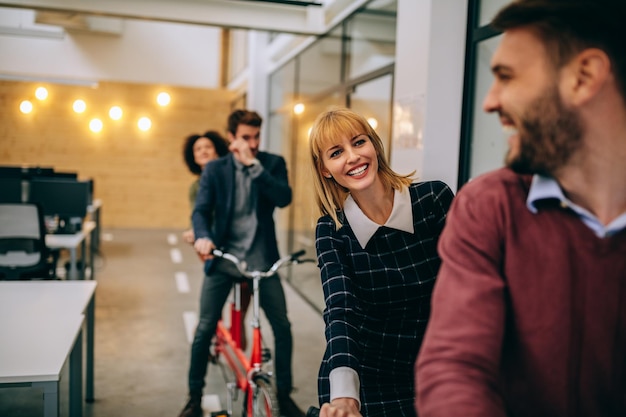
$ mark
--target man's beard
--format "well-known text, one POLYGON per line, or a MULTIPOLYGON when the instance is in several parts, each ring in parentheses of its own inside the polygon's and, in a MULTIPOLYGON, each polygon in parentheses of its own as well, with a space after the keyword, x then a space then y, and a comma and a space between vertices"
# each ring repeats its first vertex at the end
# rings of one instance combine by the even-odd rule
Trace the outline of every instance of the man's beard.
POLYGON ((567 164, 574 153, 580 148, 582 143, 583 129, 580 117, 577 111, 568 108, 563 104, 556 87, 529 104, 528 110, 521 120, 521 127, 518 132, 520 144, 519 155, 506 155, 506 165, 517 173, 526 174, 538 174, 552 176, 560 168, 567 164))

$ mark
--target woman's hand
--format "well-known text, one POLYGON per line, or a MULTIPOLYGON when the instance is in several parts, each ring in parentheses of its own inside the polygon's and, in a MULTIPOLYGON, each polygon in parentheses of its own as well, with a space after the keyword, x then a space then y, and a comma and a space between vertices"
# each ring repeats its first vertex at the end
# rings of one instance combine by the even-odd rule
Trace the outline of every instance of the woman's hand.
POLYGON ((193 245, 194 243, 195 238, 193 229, 187 229, 189 230, 185 230, 182 234, 183 239, 185 242, 193 245))
POLYGON ((362 417, 362 416, 359 410, 359 404, 355 399, 351 398, 337 398, 330 402, 332 403, 327 403, 323 404, 320 410, 320 417, 362 417))

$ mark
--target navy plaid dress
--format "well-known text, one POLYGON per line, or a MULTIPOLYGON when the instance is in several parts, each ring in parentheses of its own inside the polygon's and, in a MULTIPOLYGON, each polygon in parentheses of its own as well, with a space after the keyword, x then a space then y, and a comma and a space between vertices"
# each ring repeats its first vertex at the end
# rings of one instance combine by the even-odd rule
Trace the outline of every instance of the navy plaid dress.
POLYGON ((447 185, 440 181, 414 183, 409 187, 413 216, 414 234, 381 226, 362 250, 342 211, 339 218, 343 225, 338 231, 329 215, 318 219, 316 231, 316 248, 326 306, 324 312, 327 346, 319 372, 318 389, 320 404, 330 401, 329 374, 331 370, 340 367, 350 367, 358 373, 360 380, 361 413, 365 416, 415 416, 414 363, 422 341, 430 311, 431 294, 440 264, 437 248, 437 242, 454 195, 447 185))

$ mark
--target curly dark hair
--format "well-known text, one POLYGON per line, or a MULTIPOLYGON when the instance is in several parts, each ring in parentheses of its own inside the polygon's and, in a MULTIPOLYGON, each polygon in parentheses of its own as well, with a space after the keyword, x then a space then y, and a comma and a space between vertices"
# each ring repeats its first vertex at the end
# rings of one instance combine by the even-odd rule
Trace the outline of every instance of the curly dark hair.
POLYGON ((202 171, 202 167, 197 164, 194 159, 193 148, 196 141, 201 138, 208 138, 213 144, 217 153, 220 157, 225 155, 229 152, 228 147, 228 143, 222 135, 215 131, 209 130, 202 135, 196 134, 192 134, 186 138, 183 148, 183 154, 185 162, 189 169, 193 174, 200 175, 202 171))

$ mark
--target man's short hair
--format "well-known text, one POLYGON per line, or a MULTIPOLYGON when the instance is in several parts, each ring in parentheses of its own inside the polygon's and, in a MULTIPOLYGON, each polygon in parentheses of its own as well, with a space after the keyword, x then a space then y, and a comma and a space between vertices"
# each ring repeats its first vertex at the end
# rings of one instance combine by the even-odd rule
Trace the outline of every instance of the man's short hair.
POLYGON ((577 54, 588 48, 598 48, 606 53, 611 61, 612 69, 622 96, 626 103, 626 49, 623 45, 626 38, 626 0, 516 0, 500 10, 490 24, 495 30, 504 31, 520 27, 531 27, 544 44, 558 70, 577 54))
POLYGON ((262 118, 257 112, 239 109, 231 113, 228 119, 228 132, 235 136, 238 126, 241 124, 260 128, 262 123, 262 118))

